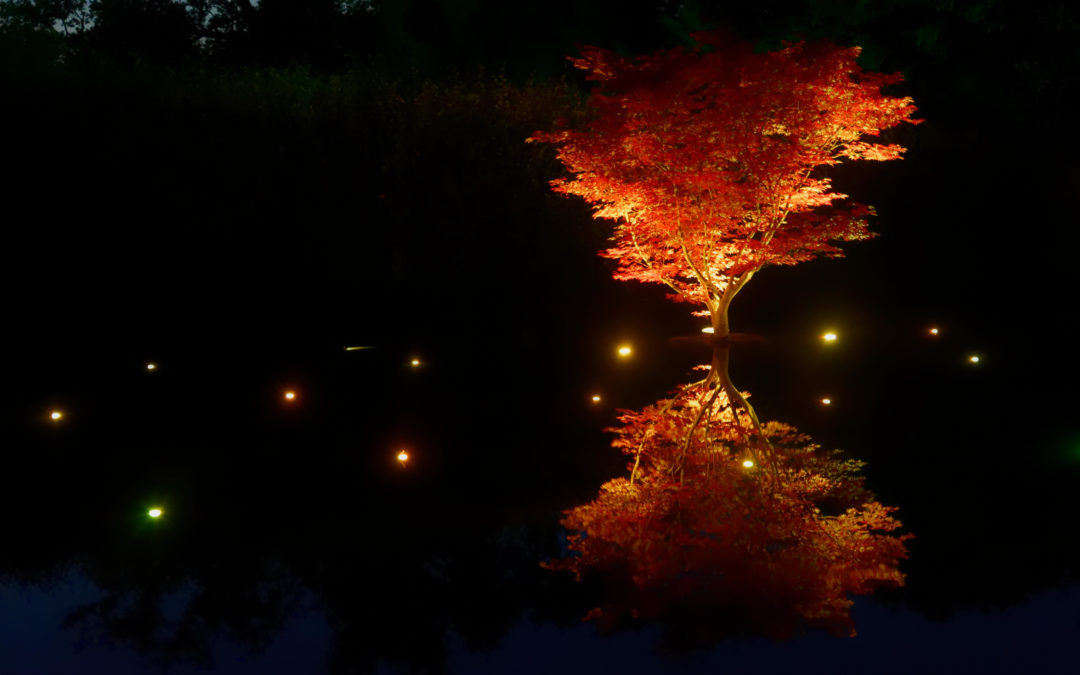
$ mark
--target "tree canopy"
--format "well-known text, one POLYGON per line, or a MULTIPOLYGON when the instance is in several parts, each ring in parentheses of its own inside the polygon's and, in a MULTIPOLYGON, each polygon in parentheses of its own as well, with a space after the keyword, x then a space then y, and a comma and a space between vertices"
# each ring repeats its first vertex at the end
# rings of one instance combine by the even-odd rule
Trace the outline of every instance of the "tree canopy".
POLYGON ((552 182, 557 191, 582 197, 595 207, 595 217, 615 220, 614 245, 602 254, 617 261, 616 278, 665 284, 677 298, 705 307, 723 336, 727 331, 727 306, 752 275, 767 265, 790 265, 820 256, 841 256, 838 242, 869 238, 865 217, 873 212, 869 206, 846 200, 818 170, 850 159, 889 160, 900 158, 903 147, 878 141, 881 132, 905 122, 916 123, 912 99, 881 94, 882 88, 900 81, 902 76, 866 73, 855 62, 860 50, 825 44, 792 44, 776 52, 754 53, 749 44, 726 40, 716 33, 699 34, 699 49, 677 48, 633 59, 594 46, 572 62, 598 83, 589 101, 592 117, 585 129, 536 133, 531 140, 556 143, 559 157, 573 177, 552 182))

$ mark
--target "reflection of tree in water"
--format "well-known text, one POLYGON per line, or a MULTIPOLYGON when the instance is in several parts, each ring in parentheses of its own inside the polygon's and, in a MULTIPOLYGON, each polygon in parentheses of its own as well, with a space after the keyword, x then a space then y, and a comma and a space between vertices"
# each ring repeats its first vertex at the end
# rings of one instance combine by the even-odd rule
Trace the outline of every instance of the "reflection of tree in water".
POLYGON ((591 615, 610 627, 630 617, 662 620, 691 632, 670 631, 674 640, 713 642, 731 632, 759 632, 786 637, 804 623, 840 634, 854 634, 848 596, 903 583, 897 564, 906 554, 904 538, 887 534, 901 525, 864 487, 859 463, 824 451, 789 426, 770 421, 762 427, 773 455, 767 468, 753 463, 749 445, 767 446, 742 431, 751 421, 740 408, 737 423, 728 409, 697 427, 691 452, 684 456, 686 430, 691 428, 709 391, 701 385, 682 387, 673 398, 622 416, 615 444, 633 458, 631 476, 606 482, 596 500, 568 511, 563 523, 577 534, 570 539, 575 554, 548 566, 573 571, 577 578, 600 575, 619 586, 591 615))

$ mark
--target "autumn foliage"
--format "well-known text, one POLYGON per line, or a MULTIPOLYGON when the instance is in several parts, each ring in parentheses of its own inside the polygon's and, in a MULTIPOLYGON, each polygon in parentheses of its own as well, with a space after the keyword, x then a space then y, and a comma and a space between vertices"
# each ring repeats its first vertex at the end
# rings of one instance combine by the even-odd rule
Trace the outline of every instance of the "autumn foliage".
POLYGON ((762 428, 777 456, 774 465, 746 467, 748 443, 756 443, 745 417, 738 423, 728 409, 710 426, 701 428, 684 479, 677 472, 686 429, 697 416, 704 387, 700 384, 681 387, 674 396, 639 411, 623 411, 613 444, 631 457, 631 476, 606 482, 595 500, 567 511, 563 523, 569 531, 573 556, 550 563, 549 568, 572 571, 578 579, 603 575, 623 584, 592 616, 608 624, 632 617, 674 620, 704 611, 714 622, 725 615, 738 617, 738 626, 718 626, 718 630, 751 630, 777 636, 787 636, 804 626, 822 627, 840 635, 854 634, 848 596, 904 583, 897 563, 906 556, 905 537, 890 535, 901 525, 892 515, 894 508, 882 506, 864 486, 860 463, 823 450, 789 425, 769 421, 762 428))
POLYGON ((905 148, 879 140, 882 130, 917 121, 912 99, 881 93, 901 77, 864 72, 857 64, 858 49, 798 43, 764 54, 715 33, 697 35, 697 49, 678 48, 635 59, 590 46, 572 62, 597 83, 589 99, 589 120, 582 128, 537 132, 529 140, 554 144, 569 176, 552 182, 555 191, 581 197, 594 206, 594 216, 614 222, 613 245, 601 254, 616 261, 615 279, 664 284, 675 299, 696 305, 695 314, 710 316, 712 357, 705 378, 640 411, 621 411, 613 445, 629 455, 628 477, 608 481, 594 500, 564 513, 572 554, 547 566, 614 585, 608 601, 589 615, 610 626, 628 617, 686 620, 700 633, 755 630, 782 636, 809 625, 851 635, 850 596, 904 583, 898 564, 907 554, 899 521, 864 487, 860 463, 823 450, 790 426, 759 420, 746 394, 734 386, 728 373, 731 349, 740 337, 730 332, 728 313, 733 298, 761 268, 842 255, 839 243, 871 237, 866 220, 873 210, 834 190, 825 169, 845 160, 899 160, 905 148))
POLYGON ((572 62, 597 84, 589 100, 591 122, 583 129, 535 133, 531 140, 557 144, 559 157, 572 176, 552 182, 557 191, 581 197, 595 206, 595 217, 615 220, 614 245, 602 254, 619 263, 615 278, 665 284, 676 296, 719 314, 754 273, 767 265, 790 265, 820 256, 840 256, 837 242, 869 238, 865 217, 873 211, 833 190, 830 179, 815 171, 848 159, 889 160, 900 158, 903 148, 895 144, 875 142, 881 131, 914 120, 911 99, 882 95, 881 88, 900 82, 900 76, 864 72, 856 63, 859 49, 799 43, 774 52, 753 54, 750 45, 699 33, 700 50, 678 48, 645 57, 630 58, 590 46, 572 62))

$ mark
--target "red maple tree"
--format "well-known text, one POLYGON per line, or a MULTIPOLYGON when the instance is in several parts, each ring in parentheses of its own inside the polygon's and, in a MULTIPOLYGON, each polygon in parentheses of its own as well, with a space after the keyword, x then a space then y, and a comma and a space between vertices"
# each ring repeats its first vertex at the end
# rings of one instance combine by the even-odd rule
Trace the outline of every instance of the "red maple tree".
POLYGON ((821 256, 841 257, 838 242, 870 238, 866 218, 874 210, 832 190, 831 181, 818 170, 848 159, 897 160, 905 150, 897 144, 874 142, 881 132, 905 122, 918 124, 912 99, 882 94, 883 87, 901 82, 901 76, 865 72, 857 65, 858 47, 797 43, 774 52, 754 53, 750 46, 715 33, 697 33, 698 49, 677 48, 631 59, 597 47, 586 47, 572 62, 598 84, 589 98, 590 119, 583 129, 535 133, 529 140, 556 144, 559 158, 573 177, 552 181, 555 191, 582 197, 595 207, 594 217, 615 220, 613 246, 601 254, 618 262, 614 278, 667 285, 674 299, 693 303, 711 319, 713 355, 708 384, 719 384, 727 400, 749 412, 752 424, 760 428, 755 411, 729 380, 728 364, 731 335, 728 316, 732 299, 766 265, 791 265, 821 256))
POLYGON ((840 242, 870 238, 866 218, 873 210, 835 191, 820 169, 850 159, 889 160, 901 157, 902 146, 875 141, 882 131, 915 120, 912 100, 881 93, 901 77, 864 72, 856 62, 859 49, 798 43, 764 54, 713 33, 697 35, 697 49, 678 48, 635 59, 590 46, 572 62, 598 83, 589 99, 590 117, 584 128, 535 133, 529 140, 555 144, 570 177, 553 181, 554 190, 584 198, 595 207, 595 217, 615 220, 613 245, 602 254, 617 261, 616 279, 665 284, 674 299, 697 305, 695 313, 710 316, 712 357, 704 380, 678 388, 672 397, 640 411, 622 411, 614 445, 632 457, 629 477, 607 482, 596 499, 564 514, 574 555, 549 565, 581 576, 601 572, 624 574, 629 588, 616 603, 595 611, 594 616, 665 615, 687 604, 768 608, 764 614, 851 632, 848 595, 904 581, 898 567, 908 537, 889 534, 901 524, 863 487, 859 463, 825 452, 786 424, 760 422, 746 395, 732 384, 728 371, 731 345, 744 337, 731 333, 727 315, 733 298, 766 265, 792 265, 821 256, 841 257, 840 242))

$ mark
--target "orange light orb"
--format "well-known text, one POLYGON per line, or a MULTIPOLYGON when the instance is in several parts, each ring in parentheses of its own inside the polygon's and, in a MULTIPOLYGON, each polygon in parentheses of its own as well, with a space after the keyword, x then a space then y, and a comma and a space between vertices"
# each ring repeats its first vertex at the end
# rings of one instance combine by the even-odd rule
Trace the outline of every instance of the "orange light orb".
POLYGON ((754 466, 754 462, 751 460, 747 459, 742 462, 742 466, 747 469, 755 467, 754 466))
POLYGON ((820 402, 824 405, 831 405, 832 402, 830 398, 822 398, 820 402))
POLYGON ((595 403, 600 402, 602 398, 598 395, 592 395, 591 400, 595 403))
POLYGON ((406 451, 402 450, 397 454, 396 458, 399 462, 403 464, 408 461, 409 455, 406 451))
POLYGON ((938 335, 940 331, 937 327, 933 327, 929 329, 929 334, 934 336, 938 335))
POLYGON ((284 398, 289 401, 293 401, 296 397, 296 396, 295 392, 291 391, 286 391, 284 394, 284 398))
POLYGON ((627 357, 631 355, 632 351, 631 347, 626 345, 618 347, 617 352, 620 357, 627 357))
POLYGON ((833 332, 828 332, 822 335, 822 339, 827 342, 835 342, 838 338, 837 334, 833 332))

